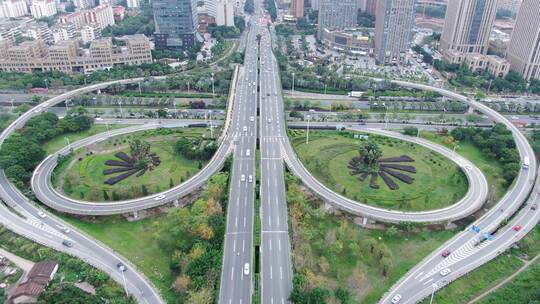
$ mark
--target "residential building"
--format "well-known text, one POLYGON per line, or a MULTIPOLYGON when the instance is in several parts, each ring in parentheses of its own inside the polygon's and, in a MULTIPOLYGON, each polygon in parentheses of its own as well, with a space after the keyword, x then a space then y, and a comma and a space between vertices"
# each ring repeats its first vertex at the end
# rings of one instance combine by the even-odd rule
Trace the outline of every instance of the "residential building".
POLYGON ((472 72, 483 72, 487 71, 496 76, 501 77, 505 77, 508 73, 510 69, 510 63, 505 59, 495 55, 486 55, 478 53, 466 53, 464 61, 472 72))
POLYGON ((197 28, 198 24, 197 11, 196 9, 197 5, 197 0, 154 0, 152 3, 156 31, 154 35, 155 41, 155 45, 157 49, 185 49, 193 46, 198 38, 197 28))
POLYGON ((95 1, 93 0, 73 0, 74 6, 80 9, 87 9, 95 6, 95 1))
POLYGON ((296 18, 300 18, 304 17, 304 0, 291 0, 291 8, 290 10, 292 15, 296 18))
POLYGON ((502 9, 510 11, 516 13, 519 11, 520 6, 522 2, 522 0, 498 0, 498 9, 500 10, 502 9))
POLYGON ((357 23, 357 0, 319 0, 318 27, 318 33, 319 39, 323 40, 324 28, 330 31, 339 30, 355 27, 357 23))
POLYGON ((32 22, 22 23, 19 29, 22 37, 30 38, 36 40, 40 40, 48 44, 54 43, 51 30, 49 28, 47 23, 43 22, 32 22))
POLYGON ((234 26, 234 2, 233 2, 229 0, 217 0, 216 3, 216 12, 215 21, 217 25, 224 26, 234 26))
POLYGON ((0 18, 14 18, 23 16, 28 14, 28 11, 27 4, 25 0, 0 0, 0 18))
POLYGON ((62 71, 68 73, 78 72, 89 73, 98 70, 108 69, 118 65, 136 65, 152 62, 151 48, 149 39, 143 35, 127 36, 125 40, 126 45, 123 47, 114 46, 111 37, 98 39, 91 42, 89 49, 78 49, 76 40, 62 41, 55 45, 47 47, 42 41, 26 41, 17 46, 8 47, 4 56, 0 58, 0 71, 16 71, 29 73, 39 71, 62 71))
POLYGON ((518 13, 507 51, 507 58, 511 64, 511 69, 521 74, 527 80, 534 79, 540 79, 540 0, 523 0, 518 13))
POLYGON ((55 44, 61 41, 66 41, 72 39, 75 35, 76 30, 74 24, 70 23, 66 23, 64 24, 58 24, 52 27, 51 28, 52 37, 55 44))
MULTIPOLYGON (((462 54, 471 53, 487 54, 489 38, 497 10, 497 0, 453 0, 448 2, 444 25, 440 45, 440 50, 444 57, 448 60, 450 59, 450 53, 456 54, 456 52, 449 52, 452 50, 462 54)), ((459 63, 464 59, 464 55, 457 57, 459 63)))
POLYGON ((34 264, 34 265, 23 282, 17 286, 15 291, 10 298, 10 303, 16 304, 27 303, 36 303, 39 296, 45 289, 49 283, 54 277, 58 269, 58 263, 54 261, 47 261, 45 262, 41 262, 34 264))
POLYGON ((81 39, 83 43, 88 43, 97 39, 101 38, 101 31, 100 27, 94 24, 95 25, 85 25, 81 30, 81 39))
POLYGON ((216 24, 215 17, 213 17, 205 13, 203 14, 199 14, 199 25, 198 29, 200 33, 207 33, 208 26, 211 24, 216 24))
POLYGON ((45 17, 50 17, 56 15, 57 13, 56 3, 55 0, 33 0, 30 9, 32 15, 35 19, 39 19, 45 17))
POLYGON ((410 45, 412 38, 412 30, 414 25, 415 11, 414 5, 416 0, 382 0, 377 3, 375 35, 375 56, 379 63, 402 63, 405 58, 405 54, 410 45))
POLYGON ((127 0, 127 7, 131 9, 138 8, 140 7, 140 0, 127 0))
POLYGON ((369 36, 365 36, 360 33, 356 32, 338 31, 330 31, 326 29, 325 30, 323 43, 328 47, 341 52, 346 52, 352 54, 357 54, 366 55, 372 52, 373 48, 373 41, 369 36))
POLYGON ((83 12, 85 19, 85 23, 94 23, 98 25, 102 29, 110 25, 114 25, 115 23, 113 10, 112 5, 108 4, 104 4, 96 7, 90 10, 87 10, 83 12))
POLYGON ((73 24, 76 28, 80 28, 86 24, 85 16, 82 11, 77 11, 67 15, 59 16, 57 19, 57 23, 60 24, 64 24, 68 23, 73 24))

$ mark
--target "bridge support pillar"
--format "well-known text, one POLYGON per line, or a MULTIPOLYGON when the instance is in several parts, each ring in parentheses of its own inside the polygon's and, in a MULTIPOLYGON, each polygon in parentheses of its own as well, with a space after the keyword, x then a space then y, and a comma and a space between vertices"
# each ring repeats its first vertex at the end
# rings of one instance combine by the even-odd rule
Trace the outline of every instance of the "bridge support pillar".
POLYGON ((325 202, 324 206, 324 210, 330 213, 334 211, 334 207, 332 205, 327 202, 325 202))
POLYGON ((179 200, 177 199, 176 198, 173 202, 174 207, 179 207, 179 200))
POLYGON ((137 219, 139 215, 138 212, 139 211, 135 211, 133 212, 133 216, 136 220, 137 219))

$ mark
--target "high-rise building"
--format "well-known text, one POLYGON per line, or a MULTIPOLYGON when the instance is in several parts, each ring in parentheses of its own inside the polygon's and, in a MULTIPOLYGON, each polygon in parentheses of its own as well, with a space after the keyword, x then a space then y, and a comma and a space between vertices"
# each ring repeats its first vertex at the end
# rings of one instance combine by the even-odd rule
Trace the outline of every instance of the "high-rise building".
POLYGON ((110 25, 114 25, 115 23, 113 10, 112 5, 108 4, 104 4, 96 7, 90 10, 87 10, 83 12, 86 24, 96 24, 102 29, 110 25))
POLYGON ((101 38, 101 31, 98 25, 86 25, 82 27, 80 32, 83 43, 88 43, 97 39, 101 38))
POLYGON ((297 18, 301 18, 304 17, 304 0, 291 0, 291 15, 292 15, 297 18))
POLYGON ((56 15, 57 11, 55 0, 34 0, 33 2, 32 0, 32 5, 30 6, 30 10, 32 15, 35 19, 39 19, 44 17, 48 17, 56 15))
POLYGON ((130 8, 139 8, 140 6, 140 1, 138 0, 127 0, 127 7, 130 8))
POLYGON ((196 0, 153 0, 152 4, 154 16, 156 32, 154 34, 156 48, 161 49, 167 48, 178 49, 188 48, 194 45, 197 38, 197 30, 198 22, 196 6, 198 5, 196 0))
POLYGON ((234 2, 233 2, 229 0, 217 0, 219 1, 215 1, 216 12, 215 21, 217 25, 222 26, 234 26, 234 2))
POLYGON ((28 14, 28 10, 26 1, 24 0, 0 0, 0 18, 14 18, 26 15, 28 14))
POLYGON ((319 0, 318 27, 318 33, 319 39, 323 40, 324 29, 331 30, 340 30, 348 28, 355 27, 357 23, 357 0, 319 0))
POLYGON ((507 51, 507 59, 510 61, 511 69, 521 74, 527 80, 534 79, 540 79, 540 0, 523 0, 518 13, 515 24, 507 51))
POLYGON ((414 24, 415 10, 414 8, 415 0, 382 0, 377 2, 375 35, 375 53, 377 60, 381 63, 400 63, 404 58, 405 53, 409 46, 412 36, 412 31, 414 24))
POLYGON ((441 36, 440 49, 446 59, 452 62, 457 63, 461 62, 465 53, 475 53, 486 54, 488 49, 489 38, 497 10, 497 0, 453 0, 448 2, 443 31, 441 36))
POLYGON ((516 13, 519 11, 519 8, 522 2, 522 0, 498 0, 498 9, 502 9, 510 11, 516 13))

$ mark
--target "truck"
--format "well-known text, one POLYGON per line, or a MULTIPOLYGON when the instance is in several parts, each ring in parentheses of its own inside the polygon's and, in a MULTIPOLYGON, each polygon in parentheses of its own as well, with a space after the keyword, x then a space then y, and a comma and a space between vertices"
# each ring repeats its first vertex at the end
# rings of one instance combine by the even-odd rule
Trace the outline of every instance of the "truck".
POLYGON ((530 165, 530 160, 528 156, 526 156, 523 158, 522 167, 524 169, 528 169, 530 165))
POLYGON ((348 96, 351 97, 362 97, 363 93, 364 92, 358 91, 352 91, 348 93, 348 96))

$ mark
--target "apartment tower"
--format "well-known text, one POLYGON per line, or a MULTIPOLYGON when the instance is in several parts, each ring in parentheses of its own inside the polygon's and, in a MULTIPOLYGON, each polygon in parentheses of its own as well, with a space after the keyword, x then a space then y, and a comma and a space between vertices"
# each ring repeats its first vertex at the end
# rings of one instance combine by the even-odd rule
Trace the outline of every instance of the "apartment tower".
POLYGON ((152 4, 155 22, 155 27, 156 31, 154 34, 156 49, 185 49, 191 47, 195 44, 198 26, 197 5, 197 0, 153 0, 152 4))
POLYGON ((408 48, 412 37, 412 31, 415 20, 415 0, 379 0, 376 5, 375 47, 375 55, 379 63, 401 63, 408 48))
POLYGON ((497 10, 497 0, 453 0, 448 2, 443 31, 441 37, 440 49, 445 58, 453 62, 458 62, 462 59, 451 59, 454 58, 463 58, 457 54, 475 53, 486 54, 488 49, 489 37, 496 14, 497 10))
POLYGON ((319 23, 318 36, 322 41, 323 37, 324 29, 333 30, 341 30, 354 27, 357 25, 357 0, 320 0, 319 4, 318 25, 319 23))
POLYGON ((511 69, 521 74, 527 80, 534 79, 540 79, 540 0, 523 0, 520 7, 507 51, 507 60, 509 60, 511 65, 511 69))

